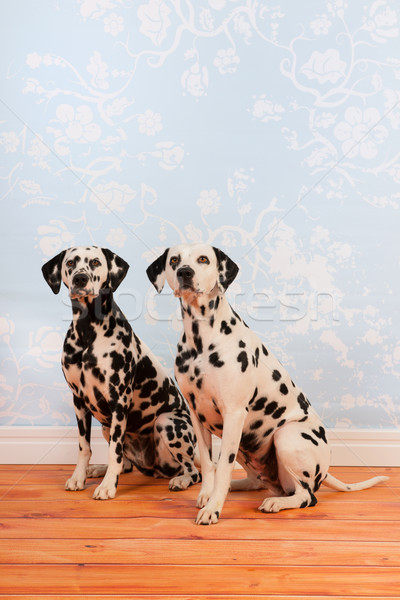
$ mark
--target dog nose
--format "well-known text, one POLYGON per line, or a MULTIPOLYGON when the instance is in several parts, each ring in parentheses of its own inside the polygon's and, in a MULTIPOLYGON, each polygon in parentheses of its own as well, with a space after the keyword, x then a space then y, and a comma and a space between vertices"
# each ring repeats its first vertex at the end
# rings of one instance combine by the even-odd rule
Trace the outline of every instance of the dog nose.
POLYGON ((177 276, 179 279, 188 280, 192 279, 194 275, 194 271, 191 267, 187 266, 182 266, 184 267, 180 267, 177 271, 177 276))
POLYGON ((89 280, 88 276, 84 273, 79 273, 74 276, 72 282, 74 286, 75 287, 79 289, 85 288, 89 280))

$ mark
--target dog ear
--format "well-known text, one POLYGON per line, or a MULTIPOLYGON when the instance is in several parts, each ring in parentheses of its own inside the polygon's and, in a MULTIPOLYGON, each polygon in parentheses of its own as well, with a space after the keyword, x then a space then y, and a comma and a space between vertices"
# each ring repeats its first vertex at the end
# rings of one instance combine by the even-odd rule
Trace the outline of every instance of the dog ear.
POLYGON ((223 289, 225 291, 234 280, 239 270, 239 268, 235 262, 227 256, 224 252, 214 246, 213 248, 216 255, 219 274, 219 282, 223 289))
POLYGON ((147 275, 149 279, 156 289, 158 293, 161 293, 165 283, 166 275, 166 262, 169 249, 168 247, 164 253, 151 264, 146 270, 147 275))
POLYGON ((54 294, 58 294, 60 290, 62 278, 61 272, 61 268, 62 264, 66 251, 66 249, 54 257, 42 266, 42 272, 44 277, 48 284, 51 288, 54 294))
POLYGON ((110 287, 113 292, 117 289, 125 277, 127 273, 129 268, 129 264, 123 259, 119 256, 110 250, 106 248, 102 248, 102 251, 106 258, 107 262, 109 277, 109 281, 110 287))

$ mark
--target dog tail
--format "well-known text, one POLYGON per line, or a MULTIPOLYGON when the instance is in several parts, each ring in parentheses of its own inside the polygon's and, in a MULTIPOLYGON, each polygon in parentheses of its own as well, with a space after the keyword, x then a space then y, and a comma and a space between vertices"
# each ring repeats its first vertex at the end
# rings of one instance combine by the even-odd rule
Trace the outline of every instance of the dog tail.
POLYGON ((366 480, 356 483, 352 483, 348 484, 341 481, 337 479, 330 474, 329 473, 323 482, 323 484, 332 489, 339 491, 346 492, 357 491, 369 488, 389 479, 389 477, 383 476, 377 476, 370 479, 366 480))

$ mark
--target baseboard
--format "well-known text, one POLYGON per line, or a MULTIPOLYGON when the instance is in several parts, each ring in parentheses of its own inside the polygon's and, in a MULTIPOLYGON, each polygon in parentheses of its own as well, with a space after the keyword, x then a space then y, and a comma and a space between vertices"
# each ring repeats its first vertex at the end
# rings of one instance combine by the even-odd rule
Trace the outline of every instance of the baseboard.
MULTIPOLYGON (((78 445, 77 427, 24 427, 0 426, 0 464, 72 464, 76 462, 78 445)), ((331 464, 338 466, 390 466, 400 466, 400 431, 366 430, 337 430, 327 431, 332 450, 332 457, 331 464)), ((92 431, 92 463, 107 463, 107 445, 101 433, 101 428, 95 427, 92 431)), ((214 456, 218 456, 220 439, 214 438, 214 456)))

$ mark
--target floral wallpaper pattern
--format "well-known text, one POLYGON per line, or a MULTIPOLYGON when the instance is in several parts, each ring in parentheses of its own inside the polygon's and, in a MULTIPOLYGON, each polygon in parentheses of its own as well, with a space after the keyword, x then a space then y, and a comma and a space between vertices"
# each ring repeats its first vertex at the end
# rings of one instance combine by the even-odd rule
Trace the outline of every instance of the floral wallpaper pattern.
POLYGON ((73 425, 72 401, 60 369, 61 344, 71 315, 66 290, 54 297, 41 276, 40 267, 49 257, 74 244, 95 244, 112 248, 132 265, 116 296, 133 327, 171 371, 181 323, 177 303, 168 290, 158 297, 145 276, 145 267, 168 246, 178 243, 203 241, 224 249, 240 266, 240 274, 229 290, 230 301, 289 370, 329 427, 395 429, 400 423, 399 259, 400 153, 400 8, 397 0, 311 0, 304 2, 256 0, 18 0, 1 5, 0 177, 2 281, 0 323, 0 424, 5 425, 73 425))

